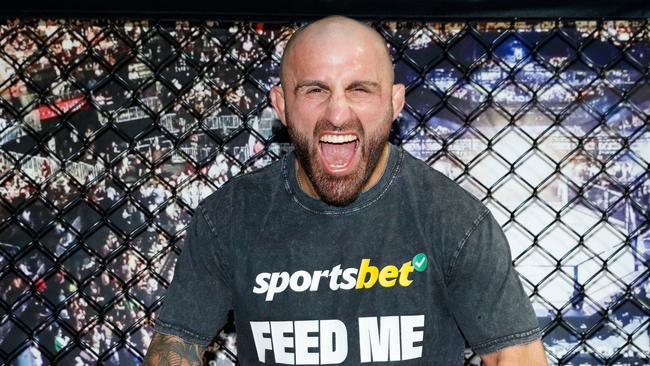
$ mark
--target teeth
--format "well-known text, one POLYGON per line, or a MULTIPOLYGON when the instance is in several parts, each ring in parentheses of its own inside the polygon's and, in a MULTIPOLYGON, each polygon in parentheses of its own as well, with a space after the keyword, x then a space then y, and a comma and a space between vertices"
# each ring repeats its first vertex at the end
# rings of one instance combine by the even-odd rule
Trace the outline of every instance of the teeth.
POLYGON ((323 135, 320 139, 321 142, 332 143, 345 143, 354 141, 357 139, 355 135, 323 135))

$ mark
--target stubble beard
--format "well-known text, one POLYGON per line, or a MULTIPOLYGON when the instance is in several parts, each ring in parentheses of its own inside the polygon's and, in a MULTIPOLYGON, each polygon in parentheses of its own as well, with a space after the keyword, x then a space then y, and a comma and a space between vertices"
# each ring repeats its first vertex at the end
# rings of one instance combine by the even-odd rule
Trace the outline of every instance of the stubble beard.
POLYGON ((381 157, 390 132, 390 121, 386 121, 393 115, 390 109, 375 134, 366 136, 362 126, 358 119, 353 120, 340 127, 335 127, 327 120, 319 120, 315 127, 313 137, 314 144, 310 146, 308 139, 296 131, 287 115, 287 126, 289 135, 295 147, 295 154, 320 199, 327 204, 335 206, 346 206, 356 200, 375 169, 381 157), (361 158, 357 169, 345 176, 332 176, 324 170, 320 160, 318 136, 320 131, 354 131, 358 133, 359 139, 359 151, 361 158))

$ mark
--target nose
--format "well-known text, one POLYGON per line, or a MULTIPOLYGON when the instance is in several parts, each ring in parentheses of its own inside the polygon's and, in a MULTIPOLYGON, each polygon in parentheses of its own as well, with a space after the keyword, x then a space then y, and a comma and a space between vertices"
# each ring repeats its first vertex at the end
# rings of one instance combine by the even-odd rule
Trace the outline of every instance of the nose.
POLYGON ((325 118, 333 125, 337 127, 341 127, 351 120, 353 112, 351 106, 344 93, 332 93, 329 100, 325 113, 325 118))

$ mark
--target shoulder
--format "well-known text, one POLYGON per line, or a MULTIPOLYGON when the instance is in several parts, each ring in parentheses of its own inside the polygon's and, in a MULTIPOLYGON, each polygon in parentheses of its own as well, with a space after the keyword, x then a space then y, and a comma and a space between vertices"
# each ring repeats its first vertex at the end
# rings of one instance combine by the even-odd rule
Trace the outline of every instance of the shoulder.
POLYGON ((255 170, 232 177, 221 187, 205 198, 199 203, 199 207, 203 210, 210 212, 218 208, 221 212, 225 209, 233 208, 246 202, 255 201, 263 199, 279 188, 283 187, 282 168, 285 159, 281 158, 265 166, 255 170))
POLYGON ((447 219, 457 218, 461 220, 470 220, 485 214, 486 206, 477 198, 466 190, 456 182, 404 150, 402 162, 400 189, 412 196, 414 201, 420 202, 426 209, 433 210, 439 214, 444 214, 447 219))

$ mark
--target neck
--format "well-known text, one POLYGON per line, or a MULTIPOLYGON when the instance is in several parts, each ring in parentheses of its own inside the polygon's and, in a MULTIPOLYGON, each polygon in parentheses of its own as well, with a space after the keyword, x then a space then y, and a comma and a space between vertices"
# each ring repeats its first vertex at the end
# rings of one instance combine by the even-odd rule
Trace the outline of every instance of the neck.
MULTIPOLYGON (((362 191, 366 191, 378 183, 384 172, 388 159, 390 151, 390 144, 386 143, 383 149, 382 154, 377 164, 373 170, 369 178, 362 189, 362 191)), ((313 198, 320 199, 311 181, 305 172, 298 159, 295 159, 295 163, 298 181, 301 189, 307 194, 313 198)))

